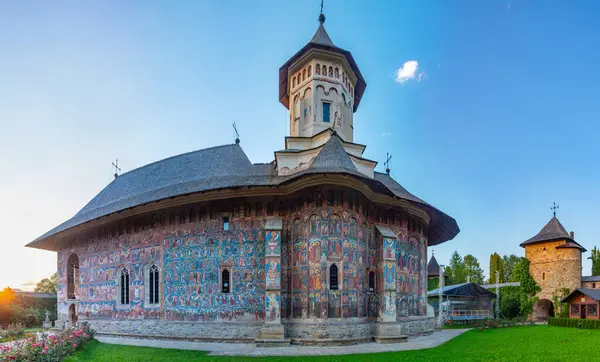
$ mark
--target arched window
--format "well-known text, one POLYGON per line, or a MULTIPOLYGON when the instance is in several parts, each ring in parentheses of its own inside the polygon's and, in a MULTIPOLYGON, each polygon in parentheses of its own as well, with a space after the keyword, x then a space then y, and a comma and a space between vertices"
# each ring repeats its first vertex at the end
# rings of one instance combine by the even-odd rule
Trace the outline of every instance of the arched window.
POLYGON ((320 64, 317 63, 315 69, 316 74, 319 75, 320 75, 321 71, 320 64))
POLYGON ((149 292, 148 296, 148 300, 149 304, 159 304, 159 271, 157 265, 152 265, 149 269, 148 284, 149 292))
POLYGON ((222 286, 222 293, 230 293, 230 274, 229 270, 225 269, 222 272, 222 278, 221 282, 222 286))
POLYGON ((593 283, 592 286, 595 290, 596 287, 596 283, 593 283))
POLYGON ((308 67, 308 72, 307 76, 310 77, 312 74, 312 67, 310 64, 308 67))
POLYGON ((293 77, 292 80, 292 87, 295 87, 296 83, 296 77, 293 77))
POLYGON ((375 290, 376 285, 375 284, 375 272, 371 271, 370 270, 368 277, 368 284, 369 292, 374 292, 375 290))
POLYGON ((302 81, 304 81, 306 77, 306 69, 304 69, 302 73, 302 81))
POLYGON ((339 72, 339 68, 336 67, 335 70, 335 77, 339 79, 340 75, 339 72))
POLYGON ((76 291, 79 284, 79 262, 77 254, 70 254, 67 264, 67 299, 76 299, 76 291))
POLYGON ((130 301, 129 298, 129 290, 130 292, 129 283, 129 274, 128 270, 125 268, 121 270, 120 275, 120 294, 119 298, 120 304, 124 305, 128 305, 130 301))
POLYGON ((327 67, 328 66, 324 65, 322 67, 322 75, 327 76, 327 67))
POLYGON ((329 77, 333 77, 333 67, 331 66, 329 66, 329 70, 328 75, 329 77))
POLYGON ((338 269, 335 263, 330 266, 330 273, 329 280, 330 278, 329 289, 332 290, 338 290, 338 269))

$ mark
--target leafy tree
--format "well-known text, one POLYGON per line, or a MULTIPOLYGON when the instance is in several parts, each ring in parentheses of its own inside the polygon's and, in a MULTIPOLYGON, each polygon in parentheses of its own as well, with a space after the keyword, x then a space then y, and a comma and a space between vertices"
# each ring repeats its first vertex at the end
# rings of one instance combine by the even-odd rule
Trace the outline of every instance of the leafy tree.
POLYGON ((521 315, 520 300, 520 287, 516 286, 507 286, 500 288, 500 309, 503 317, 509 319, 518 317, 521 315))
POLYGON ((598 250, 595 245, 594 249, 592 249, 591 254, 591 256, 587 258, 591 260, 592 260, 592 276, 599 276, 600 274, 600 250, 598 250))
POLYGON ((514 274, 514 269, 515 265, 523 258, 517 256, 513 254, 512 254, 507 256, 507 255, 503 256, 503 268, 504 276, 503 280, 506 282, 514 282, 518 281, 514 274))
POLYGON ((503 260, 498 253, 495 253, 490 256, 489 283, 492 284, 496 283, 496 271, 500 272, 499 273, 499 278, 498 283, 504 282, 504 265, 503 260))
POLYGON ((449 285, 456 284, 452 278, 452 270, 450 266, 446 266, 445 269, 445 277, 444 282, 445 280, 445 285, 449 285))
POLYGON ((555 309, 555 316, 558 318, 569 318, 569 314, 568 310, 569 306, 568 303, 561 303, 560 301, 567 296, 571 291, 567 288, 557 288, 553 294, 552 298, 555 309))
POLYGON ((525 316, 530 314, 533 310, 533 305, 537 302, 538 298, 535 296, 541 289, 531 275, 529 269, 530 263, 528 259, 522 258, 515 266, 513 271, 516 279, 520 284, 520 303, 521 315, 525 316))
POLYGON ((43 293, 56 294, 57 292, 57 281, 58 277, 57 273, 55 273, 49 278, 45 278, 38 282, 36 286, 34 291, 36 292, 43 293))
POLYGON ((459 251, 454 251, 452 255, 449 263, 449 267, 451 272, 450 277, 452 284, 457 284, 466 282, 466 276, 465 267, 463 259, 458 252, 459 251))
POLYGON ((480 266, 478 262, 477 258, 470 254, 469 254, 464 257, 463 262, 463 268, 465 276, 465 282, 468 278, 473 283, 481 284, 484 282, 484 278, 483 271, 480 266))

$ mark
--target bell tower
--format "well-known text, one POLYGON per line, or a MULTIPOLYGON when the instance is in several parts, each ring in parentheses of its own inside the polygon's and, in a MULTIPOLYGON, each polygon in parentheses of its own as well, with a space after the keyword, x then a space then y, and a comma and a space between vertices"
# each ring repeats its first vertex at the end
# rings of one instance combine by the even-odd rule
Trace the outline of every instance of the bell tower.
POLYGON ((333 129, 345 142, 353 142, 354 121, 353 115, 367 86, 350 52, 335 46, 324 27, 325 17, 321 12, 319 16, 319 26, 311 41, 282 66, 279 71, 280 87, 279 86, 280 102, 290 110, 290 137, 311 137, 327 129, 333 129))

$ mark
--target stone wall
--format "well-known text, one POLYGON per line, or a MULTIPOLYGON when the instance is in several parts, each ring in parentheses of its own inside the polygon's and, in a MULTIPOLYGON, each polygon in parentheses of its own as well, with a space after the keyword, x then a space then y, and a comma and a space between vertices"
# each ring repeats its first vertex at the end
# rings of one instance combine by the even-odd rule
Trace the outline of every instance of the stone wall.
POLYGON ((600 282, 582 282, 582 287, 588 289, 600 289, 600 282))
POLYGON ((555 241, 525 246, 526 257, 530 260, 530 273, 542 290, 537 296, 541 299, 547 299, 551 301, 553 296, 559 288, 567 288, 571 291, 581 286, 581 253, 579 249, 573 248, 555 248, 565 243, 565 240, 555 241))

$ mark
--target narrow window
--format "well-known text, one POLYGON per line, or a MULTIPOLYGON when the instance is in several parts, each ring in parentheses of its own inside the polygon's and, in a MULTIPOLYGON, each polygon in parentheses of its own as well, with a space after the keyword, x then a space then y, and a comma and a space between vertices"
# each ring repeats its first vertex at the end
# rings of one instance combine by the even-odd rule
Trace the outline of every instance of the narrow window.
POLYGON ((128 305, 129 303, 129 274, 127 269, 123 269, 121 270, 120 281, 120 289, 121 293, 120 298, 120 303, 123 305, 128 305))
POLYGON ((302 81, 304 81, 306 77, 306 69, 304 69, 302 73, 302 81))
POLYGON ((322 74, 323 76, 327 76, 327 67, 328 66, 324 65, 322 67, 322 74))
POLYGON ((330 267, 330 290, 338 290, 338 269, 336 265, 334 264, 333 263, 330 267))
POLYGON ((329 77, 333 77, 333 67, 331 66, 329 66, 329 70, 328 75, 329 77))
POLYGON ((339 68, 335 68, 335 77, 339 79, 340 75, 339 74, 339 68))
POLYGON ((596 283, 593 283, 592 285, 592 289, 593 287, 595 290, 596 286, 596 283))
POLYGON ((319 64, 317 62, 315 69, 316 74, 319 75, 320 75, 321 71, 320 73, 320 69, 321 69, 319 64))
POLYGON ((312 67, 310 64, 308 67, 308 74, 307 74, 309 78, 312 74, 312 67))
POLYGON ((324 102, 323 103, 323 122, 330 122, 330 103, 324 102))
POLYGON ((542 275, 542 280, 545 280, 545 271, 542 275))
POLYGON ((229 229, 229 216, 224 216, 223 219, 223 229, 224 231, 228 231, 229 229))
POLYGON ((222 271, 222 293, 230 293, 230 275, 229 270, 226 269, 222 271))
POLYGON ((296 77, 293 77, 292 82, 292 87, 295 87, 296 83, 296 77))
POLYGON ((369 281, 368 279, 369 285, 369 292, 374 292, 375 290, 375 274, 372 270, 370 273, 369 271, 369 281))
POLYGON ((154 265, 152 265, 149 270, 149 304, 159 304, 159 273, 158 268, 154 265))

